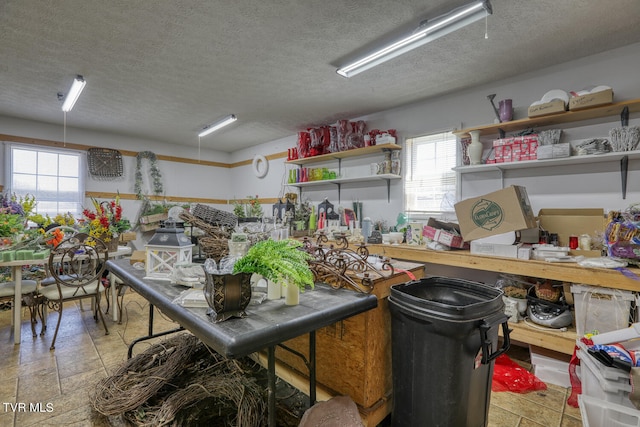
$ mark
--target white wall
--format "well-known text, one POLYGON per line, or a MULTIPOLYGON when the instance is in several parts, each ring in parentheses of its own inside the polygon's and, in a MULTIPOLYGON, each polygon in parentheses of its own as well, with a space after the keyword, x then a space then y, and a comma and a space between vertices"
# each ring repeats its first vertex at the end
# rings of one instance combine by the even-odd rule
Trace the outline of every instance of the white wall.
MULTIPOLYGON (((587 86, 605 84, 614 88, 614 101, 640 98, 638 71, 640 67, 640 43, 628 46, 509 79, 363 117, 369 129, 397 129, 401 145, 406 138, 439 131, 493 123, 495 116, 487 98, 488 94, 496 93, 496 100, 511 98, 515 109, 514 119, 526 117, 526 107, 552 89, 579 90, 587 86)), ((618 210, 640 200, 640 161, 632 160, 629 164, 628 191, 626 201, 621 198, 619 165, 616 161, 577 166, 548 167, 504 172, 504 186, 516 184, 526 186, 534 209, 558 207, 602 207, 608 210, 618 210)), ((229 199, 257 195, 262 198, 279 197, 297 188, 282 186, 288 176, 284 158, 269 161, 269 173, 262 179, 254 175, 251 165, 228 169, 159 161, 167 195, 172 195, 229 199)), ((376 185, 344 184, 341 191, 341 204, 347 208, 356 199, 364 203, 363 214, 374 219, 385 219, 392 226, 403 209, 403 190, 401 181, 392 181, 388 202, 386 182, 381 181, 376 185)), ((197 147, 188 148, 141 139, 67 128, 67 142, 136 151, 150 150, 161 155, 198 158, 197 147)), ((294 135, 230 154, 202 148, 201 159, 231 163, 252 159, 256 155, 266 155, 284 151, 295 146, 297 136, 294 135)), ((0 117, 0 133, 62 141, 62 127, 4 117, 0 117)), ((497 171, 462 175, 462 199, 479 195, 502 188, 503 182, 497 171)), ((593 137, 606 137, 610 128, 618 126, 618 117, 608 119, 584 122, 564 128, 567 140, 575 141, 593 137)), ((125 180, 120 182, 88 180, 86 190, 133 192, 136 159, 125 157, 125 180)), ((369 163, 381 160, 381 154, 357 159, 342 160, 342 173, 353 176, 369 174, 369 163)), ((304 189, 303 196, 316 204, 326 198, 338 206, 338 190, 334 185, 304 189)), ((632 113, 630 125, 640 125, 639 113, 632 113)), ((310 166, 337 167, 337 162, 310 166)), ((124 207, 135 211, 135 201, 124 207)), ((218 207, 228 210, 232 207, 218 207)))
MULTIPOLYGON (((466 90, 364 117, 368 129, 397 129, 400 141, 420 135, 451 129, 460 129, 494 123, 495 115, 486 95, 496 94, 495 102, 505 98, 513 99, 514 119, 526 118, 528 106, 552 89, 579 90, 592 85, 607 85, 614 88, 614 102, 640 98, 640 83, 638 71, 640 67, 640 43, 558 65, 503 81, 466 90)), ((485 172, 460 175, 462 182, 460 200, 481 195, 511 185, 522 185, 526 187, 535 213, 542 208, 602 207, 606 210, 620 210, 640 200, 640 161, 632 159, 629 163, 628 187, 626 201, 621 194, 619 162, 615 161, 572 166, 549 167, 506 171, 502 177, 499 172, 485 172)), ((382 188, 342 190, 342 199, 348 201, 354 198, 365 200, 366 214, 376 218, 384 218, 392 225, 403 206, 403 192, 400 182, 391 185, 391 200, 388 204, 382 188)), ((619 126, 619 115, 611 118, 553 127, 564 129, 563 141, 575 142, 596 137, 607 137, 610 129, 619 126)), ((640 125, 639 113, 631 113, 630 125, 640 125)), ((491 142, 490 138, 482 141, 488 151, 491 142)))

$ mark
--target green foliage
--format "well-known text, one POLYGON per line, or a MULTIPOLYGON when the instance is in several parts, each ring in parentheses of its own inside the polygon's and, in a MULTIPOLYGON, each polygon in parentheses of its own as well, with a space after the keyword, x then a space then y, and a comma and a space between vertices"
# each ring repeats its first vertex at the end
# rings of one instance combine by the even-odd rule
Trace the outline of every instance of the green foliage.
POLYGON ((233 272, 255 273, 261 275, 267 279, 279 283, 286 282, 297 285, 303 292, 306 285, 314 288, 313 274, 307 261, 312 259, 311 255, 300 249, 301 243, 294 240, 286 240, 276 241, 268 239, 257 243, 249 249, 246 255, 236 262, 233 272))
POLYGON ((17 214, 5 213, 0 213, 0 236, 5 237, 9 237, 21 233, 24 229, 24 219, 21 215, 17 214))

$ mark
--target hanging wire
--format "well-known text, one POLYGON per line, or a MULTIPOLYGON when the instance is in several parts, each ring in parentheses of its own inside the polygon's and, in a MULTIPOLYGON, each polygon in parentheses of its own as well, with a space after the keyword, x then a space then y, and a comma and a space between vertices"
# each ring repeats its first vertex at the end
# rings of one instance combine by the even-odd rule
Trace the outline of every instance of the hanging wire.
POLYGON ((66 147, 66 113, 67 112, 63 111, 63 147, 66 147))
POLYGON ((485 16, 485 39, 488 39, 488 19, 489 13, 487 12, 485 16))

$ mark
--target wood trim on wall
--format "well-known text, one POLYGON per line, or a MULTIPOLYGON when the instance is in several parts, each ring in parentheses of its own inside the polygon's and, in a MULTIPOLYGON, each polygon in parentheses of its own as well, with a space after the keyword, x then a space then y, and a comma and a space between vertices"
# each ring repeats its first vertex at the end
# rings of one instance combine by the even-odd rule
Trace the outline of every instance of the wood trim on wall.
MULTIPOLYGON (((95 148, 95 146, 81 144, 65 143, 58 141, 17 136, 12 135, 0 134, 0 140, 14 142, 58 148, 65 148, 85 151, 91 148, 95 148)), ((218 162, 162 155, 156 155, 157 159, 160 160, 181 163, 196 164, 215 167, 228 168, 233 168, 252 164, 253 159, 232 163, 218 162)), ((285 151, 264 156, 269 160, 284 158, 288 155, 285 151)), ((117 150, 124 156, 136 157, 139 152, 119 149, 117 150)))
MULTIPOLYGON (((12 135, 0 134, 0 141, 6 141, 64 149, 65 148, 85 151, 96 146, 71 143, 66 143, 58 141, 34 138, 30 138, 12 135)), ((156 155, 157 159, 160 160, 180 163, 197 164, 214 167, 233 168, 252 164, 253 159, 232 163, 217 162, 162 155, 156 155)), ((232 204, 233 200, 246 200, 244 199, 219 199, 188 197, 174 196, 148 196, 149 200, 184 203, 232 204)), ((114 199, 119 193, 85 191, 85 197, 93 197, 97 199, 114 199)), ((288 155, 285 151, 264 156, 269 160, 284 158, 288 155)), ((279 198, 261 198, 257 200, 262 204, 273 204, 278 202, 279 198)), ((139 152, 117 149, 124 156, 136 157, 139 152)), ((132 194, 120 193, 120 198, 127 200, 137 200, 136 194, 132 194)), ((4 187, 0 184, 0 193, 4 187)))
MULTIPOLYGON (((248 199, 218 199, 191 197, 169 196, 146 196, 149 200, 162 202, 191 203, 222 204, 220 205, 232 204, 234 200, 244 201, 248 201, 248 199)), ((98 199, 114 199, 119 195, 120 199, 125 200, 137 200, 136 194, 130 193, 98 192, 96 191, 85 191, 85 197, 92 197, 98 199)), ((258 201, 262 204, 275 204, 281 200, 277 198, 259 198, 258 201)))

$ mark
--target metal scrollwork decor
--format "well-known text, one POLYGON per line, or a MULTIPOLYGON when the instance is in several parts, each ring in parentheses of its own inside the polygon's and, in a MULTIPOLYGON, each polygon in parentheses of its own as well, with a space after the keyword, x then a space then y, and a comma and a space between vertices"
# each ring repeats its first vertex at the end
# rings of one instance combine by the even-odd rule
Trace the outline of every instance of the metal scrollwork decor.
POLYGON ((334 235, 334 242, 329 245, 329 240, 325 233, 321 232, 316 235, 315 243, 305 237, 303 243, 304 249, 314 257, 309 263, 316 282, 326 283, 336 289, 346 287, 362 293, 371 293, 374 288, 374 283, 376 279, 393 276, 394 270, 389 258, 377 256, 371 256, 366 245, 360 244, 354 249, 349 249, 349 243, 344 233, 334 235))

